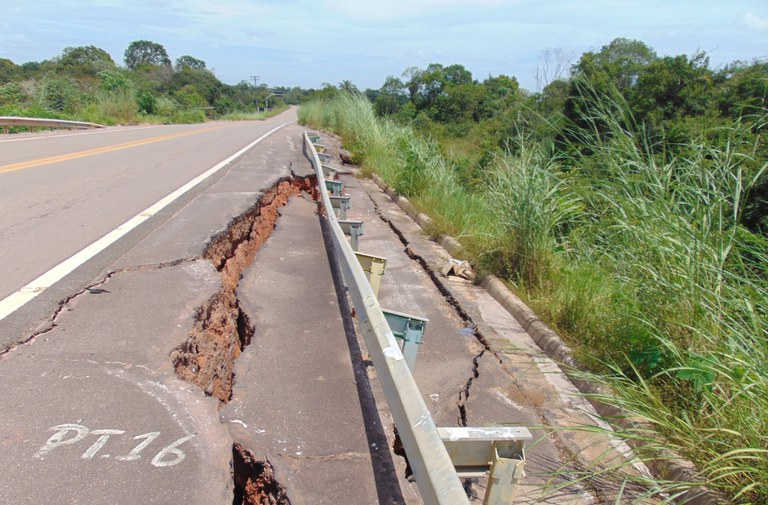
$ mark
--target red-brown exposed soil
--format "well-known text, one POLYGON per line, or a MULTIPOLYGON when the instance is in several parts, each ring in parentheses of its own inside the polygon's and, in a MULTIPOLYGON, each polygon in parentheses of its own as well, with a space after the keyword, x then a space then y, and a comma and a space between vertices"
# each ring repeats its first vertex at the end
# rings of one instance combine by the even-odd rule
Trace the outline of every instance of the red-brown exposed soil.
POLYGON ((254 207, 232 221, 226 230, 214 237, 208 246, 204 256, 209 259, 221 274, 222 286, 197 312, 195 326, 189 331, 189 339, 170 354, 177 374, 182 380, 199 385, 207 395, 215 397, 225 404, 231 397, 234 378, 234 365, 243 348, 249 344, 253 331, 250 321, 240 310, 236 294, 237 285, 243 272, 253 261, 259 248, 264 244, 274 229, 281 207, 286 205, 291 197, 300 195, 302 191, 315 195, 315 184, 314 177, 283 179, 265 193, 254 207))
POLYGON ((233 468, 235 483, 237 490, 234 505, 290 505, 286 490, 280 483, 275 480, 274 471, 269 462, 257 459, 251 451, 239 444, 234 444, 233 451, 233 468))

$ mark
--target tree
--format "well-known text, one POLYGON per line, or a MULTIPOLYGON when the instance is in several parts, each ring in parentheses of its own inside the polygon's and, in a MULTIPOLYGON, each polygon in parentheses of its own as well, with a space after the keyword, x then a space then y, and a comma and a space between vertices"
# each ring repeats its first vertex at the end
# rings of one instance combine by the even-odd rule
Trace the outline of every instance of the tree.
POLYGON ((349 93, 354 94, 359 94, 360 92, 358 88, 349 80, 345 80, 338 84, 339 90, 349 93))
POLYGON ((388 76, 382 86, 374 103, 374 107, 377 113, 381 115, 396 114, 408 100, 404 83, 396 77, 392 76, 388 76))
POLYGON ((578 137, 579 130, 596 130, 602 135, 607 133, 607 125, 596 116, 611 116, 620 117, 626 110, 626 104, 643 71, 649 64, 657 59, 656 53, 643 42, 624 38, 618 38, 602 47, 598 53, 590 52, 584 53, 577 64, 572 69, 572 77, 570 81, 570 87, 564 109, 565 116, 576 128, 567 134, 576 134, 574 140, 578 137))
POLYGON ((598 53, 588 52, 583 54, 578 63, 573 67, 572 72, 575 76, 587 79, 594 86, 600 86, 601 81, 608 79, 620 93, 626 93, 631 87, 635 85, 643 68, 656 59, 656 53, 643 42, 624 38, 618 38, 603 47, 598 53))
POLYGON ((569 93, 569 86, 568 82, 562 79, 557 79, 547 84, 543 89, 539 97, 539 106, 542 113, 546 116, 562 112, 569 93))
POLYGON ((736 62, 725 69, 724 73, 727 78, 719 102, 719 107, 723 114, 733 118, 742 118, 753 114, 762 115, 768 107, 768 60, 758 60, 750 64, 736 62))
POLYGON ((507 110, 521 100, 522 95, 516 78, 507 76, 503 74, 495 77, 489 76, 482 84, 484 91, 480 97, 480 103, 478 106, 478 119, 488 118, 496 116, 507 110))
POLYGON ((88 46, 68 47, 64 49, 63 54, 58 65, 69 73, 95 76, 99 72, 111 69, 115 67, 115 63, 111 56, 103 49, 92 45, 88 46))
POLYGON ((129 90, 133 85, 131 78, 130 73, 124 69, 115 69, 113 70, 106 70, 99 73, 98 76, 100 79, 100 87, 106 91, 118 91, 129 90))
POLYGON ((142 66, 160 66, 171 67, 171 61, 164 47, 160 44, 151 41, 143 40, 139 40, 131 43, 126 50, 124 56, 125 62, 129 69, 135 70, 142 66))
POLYGON ((4 58, 0 58, 0 84, 10 81, 18 75, 20 74, 20 68, 9 59, 4 58))
POLYGON ((430 108, 430 116, 435 120, 442 123, 450 124, 454 127, 453 131, 465 133, 468 128, 468 123, 473 120, 477 120, 477 114, 478 106, 482 98, 484 87, 475 85, 471 83, 465 84, 456 84, 448 83, 441 94, 437 96, 430 108))
POLYGON ((537 91, 541 92, 551 83, 558 80, 562 80, 566 78, 572 55, 566 54, 562 48, 546 48, 540 55, 536 70, 536 75, 537 91))
POLYGON ((184 68, 172 76, 169 85, 170 92, 177 91, 185 88, 188 90, 193 89, 209 103, 214 103, 221 93, 222 83, 210 71, 202 69, 184 68))
POLYGON ((175 70, 180 71, 185 69, 206 70, 206 63, 202 60, 193 57, 188 55, 184 55, 176 59, 175 66, 175 70))
POLYGON ((443 74, 443 79, 446 83, 450 83, 454 85, 463 85, 472 84, 473 80, 471 72, 467 70, 463 65, 458 64, 454 64, 443 68, 442 72, 443 74))
POLYGON ((678 117, 703 115, 714 101, 714 77, 708 66, 708 59, 705 53, 701 52, 689 58, 684 55, 662 57, 651 62, 639 71, 637 83, 630 94, 629 99, 631 108, 638 122, 650 122, 655 124, 678 117))

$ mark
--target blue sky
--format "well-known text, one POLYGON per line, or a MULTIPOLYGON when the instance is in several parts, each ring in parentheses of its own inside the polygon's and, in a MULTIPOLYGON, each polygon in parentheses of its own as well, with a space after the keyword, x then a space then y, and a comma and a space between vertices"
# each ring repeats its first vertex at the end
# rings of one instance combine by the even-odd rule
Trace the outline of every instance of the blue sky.
POLYGON ((764 0, 641 0, 389 0, 385 1, 323 0, 26 0, 7 3, 0 18, 0 58, 9 58, 17 64, 56 57, 68 46, 93 45, 106 49, 120 65, 126 48, 134 40, 147 39, 164 45, 172 60, 187 54, 204 60, 222 81, 233 84, 256 75, 267 85, 318 87, 325 82, 336 84, 348 78, 361 89, 380 87, 388 75, 400 76, 407 67, 425 68, 429 63, 462 64, 480 81, 489 75, 514 75, 526 89, 537 89, 536 73, 549 62, 577 61, 582 52, 598 49, 618 36, 642 40, 660 55, 691 54, 700 50, 707 52, 714 68, 734 61, 768 57, 768 1, 764 0))

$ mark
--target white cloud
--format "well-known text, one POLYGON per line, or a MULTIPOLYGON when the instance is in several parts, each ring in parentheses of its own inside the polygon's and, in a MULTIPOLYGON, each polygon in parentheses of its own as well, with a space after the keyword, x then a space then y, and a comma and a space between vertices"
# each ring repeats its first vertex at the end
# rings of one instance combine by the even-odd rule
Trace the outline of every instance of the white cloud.
POLYGON ((768 18, 764 18, 750 12, 745 14, 742 18, 742 22, 749 28, 756 31, 768 31, 768 18))

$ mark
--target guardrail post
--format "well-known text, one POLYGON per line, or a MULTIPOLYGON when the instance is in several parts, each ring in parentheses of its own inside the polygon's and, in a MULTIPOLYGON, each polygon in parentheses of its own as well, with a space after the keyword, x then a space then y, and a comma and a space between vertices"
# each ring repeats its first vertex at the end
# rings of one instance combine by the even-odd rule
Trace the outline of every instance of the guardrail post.
POLYGON ((328 165, 322 165, 322 168, 324 176, 325 177, 329 179, 335 179, 337 174, 338 174, 338 170, 328 165))
POLYGON ((514 451, 507 443, 497 441, 493 443, 494 460, 491 467, 484 499, 484 505, 508 505, 512 503, 514 487, 520 479, 525 476, 524 467, 525 461, 522 449, 518 452, 514 451))
POLYGON ((372 287, 373 291, 377 298, 380 286, 381 280, 385 272, 387 259, 383 257, 371 255, 366 253, 355 252, 358 261, 368 276, 369 283, 372 287))
POLYGON ((412 373, 414 371, 418 350, 423 341, 423 336, 429 319, 421 317, 389 310, 382 309, 387 323, 396 339, 402 341, 401 349, 406 362, 412 373))
POLYGON ((334 180, 329 180, 325 179, 325 186, 328 191, 330 191, 332 196, 341 196, 343 188, 343 184, 342 181, 334 180))
POLYGON ((347 216, 347 210, 351 209, 351 197, 347 195, 340 196, 330 196, 331 204, 334 209, 338 210, 337 214, 337 218, 342 220, 346 220, 347 216))
POLYGON ((353 220, 337 220, 338 223, 344 234, 351 236, 351 247, 353 251, 357 251, 359 246, 359 236, 363 235, 363 221, 353 220))
POLYGON ((484 501, 484 505, 508 505, 512 503, 514 485, 525 476, 524 469, 525 462, 524 443, 533 439, 530 431, 524 427, 495 427, 487 428, 465 427, 439 427, 438 432, 460 477, 465 478, 489 475, 484 501))

